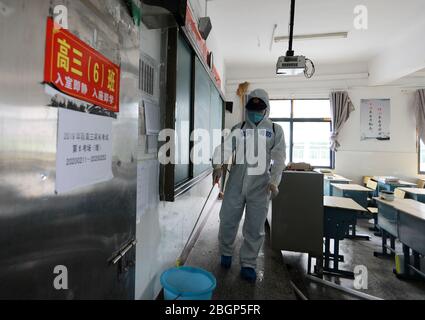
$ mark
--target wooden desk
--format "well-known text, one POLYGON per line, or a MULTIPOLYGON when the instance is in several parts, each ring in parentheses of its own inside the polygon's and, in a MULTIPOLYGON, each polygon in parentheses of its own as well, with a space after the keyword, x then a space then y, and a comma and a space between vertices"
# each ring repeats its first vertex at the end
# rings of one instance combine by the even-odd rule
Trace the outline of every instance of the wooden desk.
MULTIPOLYGON (((405 267, 404 270, 412 270, 421 276, 425 278, 425 274, 420 271, 420 260, 419 262, 420 255, 425 255, 425 204, 411 199, 397 199, 394 201, 386 201, 378 198, 377 200, 378 204, 391 207, 396 211, 396 219, 395 226, 399 240, 403 245, 403 250, 405 267), (412 248, 414 259, 414 264, 411 266, 410 259, 410 251, 412 248)), ((379 216, 378 217, 378 223, 381 224, 379 216)), ((392 228, 394 228, 394 221, 393 224, 392 228)))
MULTIPOLYGON (((339 263, 344 261, 344 257, 339 254, 339 242, 345 239, 348 233, 354 219, 356 219, 358 212, 366 212, 367 210, 351 199, 338 197, 324 196, 324 235, 325 239, 324 258, 324 262, 323 271, 330 274, 352 278, 354 277, 352 271, 339 270, 339 263), (330 248, 331 239, 334 239, 334 244, 333 253, 331 253, 330 248), (332 261, 332 267, 330 266, 332 261)), ((311 262, 309 260, 309 271, 311 262)))
POLYGON ((391 178, 396 178, 394 177, 375 176, 371 179, 378 183, 378 187, 376 192, 374 196, 378 197, 380 192, 384 190, 386 191, 390 191, 394 192, 395 188, 406 187, 417 187, 417 184, 401 180, 397 182, 387 182, 386 179, 391 178))
MULTIPOLYGON (((366 208, 368 207, 368 199, 369 193, 372 193, 372 190, 368 188, 355 184, 331 184, 333 191, 332 193, 334 196, 348 198, 352 199, 360 205, 361 207, 366 208)), ((367 217, 368 219, 372 218, 367 211, 367 213, 358 214, 356 218, 353 221, 351 234, 348 235, 348 238, 362 240, 370 240, 370 236, 366 235, 359 235, 356 233, 357 219, 367 217)))
POLYGON ((370 189, 365 187, 357 184, 342 184, 332 183, 332 186, 335 188, 342 190, 354 191, 365 192, 369 192, 372 190, 370 189))
POLYGON ((418 202, 414 200, 408 199, 396 206, 399 212, 398 228, 399 236, 400 241, 404 244, 423 255, 425 255, 425 204, 418 202))
POLYGON ((378 226, 394 237, 398 239, 398 208, 402 203, 406 201, 406 199, 396 199, 392 201, 385 200, 379 197, 374 198, 378 206, 378 226))
POLYGON ((372 192, 372 190, 368 188, 355 184, 335 184, 331 184, 333 190, 332 194, 335 196, 341 197, 350 198, 357 202, 357 203, 363 207, 367 207, 368 203, 368 194, 372 192))
POLYGON ((340 184, 349 184, 353 181, 351 180, 346 178, 338 175, 333 175, 329 176, 325 175, 324 178, 324 192, 325 196, 332 196, 332 189, 331 184, 335 183, 340 184))
POLYGON ((425 220, 425 204, 412 199, 397 199, 397 197, 394 201, 390 201, 379 198, 374 198, 377 202, 395 208, 396 210, 412 216, 422 220, 425 220))
POLYGON ((376 201, 378 208, 378 222, 377 224, 380 230, 381 230, 382 248, 381 252, 375 251, 374 254, 375 257, 394 257, 395 253, 395 241, 398 237, 398 211, 397 206, 402 202, 406 200, 398 199, 397 198, 393 201, 382 200, 379 196, 373 199, 376 201), (387 245, 388 240, 390 240, 390 246, 387 245))
MULTIPOLYGON (((411 270, 416 274, 424 278, 425 280, 425 274, 420 269, 420 255, 425 256, 425 204, 409 199, 404 202, 398 207, 399 213, 398 228, 400 241, 403 245, 404 263, 404 270, 411 270), (410 249, 413 253, 414 261, 411 265, 410 256, 410 249)), ((410 274, 401 275, 401 276, 410 278, 410 274)))
POLYGON ((324 199, 324 207, 327 208, 333 208, 346 210, 350 210, 358 212, 367 212, 367 210, 358 204, 358 203, 351 199, 342 197, 329 196, 325 196, 324 199))
POLYGON ((404 187, 399 189, 405 192, 408 198, 418 201, 422 203, 425 203, 425 189, 417 188, 408 188, 404 187))

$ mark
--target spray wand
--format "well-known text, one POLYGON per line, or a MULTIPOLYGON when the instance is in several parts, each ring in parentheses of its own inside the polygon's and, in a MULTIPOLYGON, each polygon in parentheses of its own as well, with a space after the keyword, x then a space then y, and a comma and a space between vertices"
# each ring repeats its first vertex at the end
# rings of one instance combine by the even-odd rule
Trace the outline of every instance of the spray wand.
POLYGON ((197 227, 204 210, 212 194, 217 183, 214 183, 214 184, 201 210, 197 220, 192 230, 184 247, 181 255, 176 261, 176 267, 178 267, 178 268, 182 266, 183 259, 183 255, 185 252, 196 229, 197 227))

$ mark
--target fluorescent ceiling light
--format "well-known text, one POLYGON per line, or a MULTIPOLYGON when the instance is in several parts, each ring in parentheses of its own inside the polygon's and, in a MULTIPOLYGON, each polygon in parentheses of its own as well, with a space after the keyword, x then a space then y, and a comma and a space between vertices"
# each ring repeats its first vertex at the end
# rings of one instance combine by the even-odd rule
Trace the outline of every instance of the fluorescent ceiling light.
MULTIPOLYGON (((330 39, 340 39, 347 38, 348 36, 348 32, 337 32, 335 33, 329 33, 315 34, 299 35, 295 35, 293 39, 296 40, 309 40, 330 39)), ((274 38, 275 43, 280 42, 285 42, 289 40, 289 36, 279 36, 274 38)))

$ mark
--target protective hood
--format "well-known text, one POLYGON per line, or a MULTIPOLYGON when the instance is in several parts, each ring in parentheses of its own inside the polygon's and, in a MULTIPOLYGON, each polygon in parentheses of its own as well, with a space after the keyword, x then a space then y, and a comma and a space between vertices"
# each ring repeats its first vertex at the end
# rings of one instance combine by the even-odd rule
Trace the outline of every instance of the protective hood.
POLYGON ((256 89, 249 94, 247 100, 247 105, 246 103, 245 108, 246 118, 248 122, 249 120, 248 115, 248 111, 246 108, 248 104, 248 102, 252 99, 257 98, 263 101, 267 106, 266 112, 265 116, 263 120, 268 120, 270 115, 270 101, 268 93, 265 90, 261 89, 256 89))

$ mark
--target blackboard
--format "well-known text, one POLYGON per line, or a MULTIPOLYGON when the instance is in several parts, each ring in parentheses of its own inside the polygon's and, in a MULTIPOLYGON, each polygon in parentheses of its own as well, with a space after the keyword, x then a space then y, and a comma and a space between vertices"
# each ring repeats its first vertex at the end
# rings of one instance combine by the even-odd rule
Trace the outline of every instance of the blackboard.
MULTIPOLYGON (((223 102, 219 93, 201 62, 198 58, 195 58, 195 87, 194 110, 194 129, 203 129, 209 132, 210 139, 208 150, 204 150, 209 154, 204 154, 205 162, 200 164, 194 164, 194 175, 195 177, 210 169, 211 167, 211 163, 205 163, 206 161, 211 159, 214 149, 221 143, 214 138, 214 129, 216 133, 222 130, 223 102)), ((196 147, 194 152, 197 152, 196 147)))

